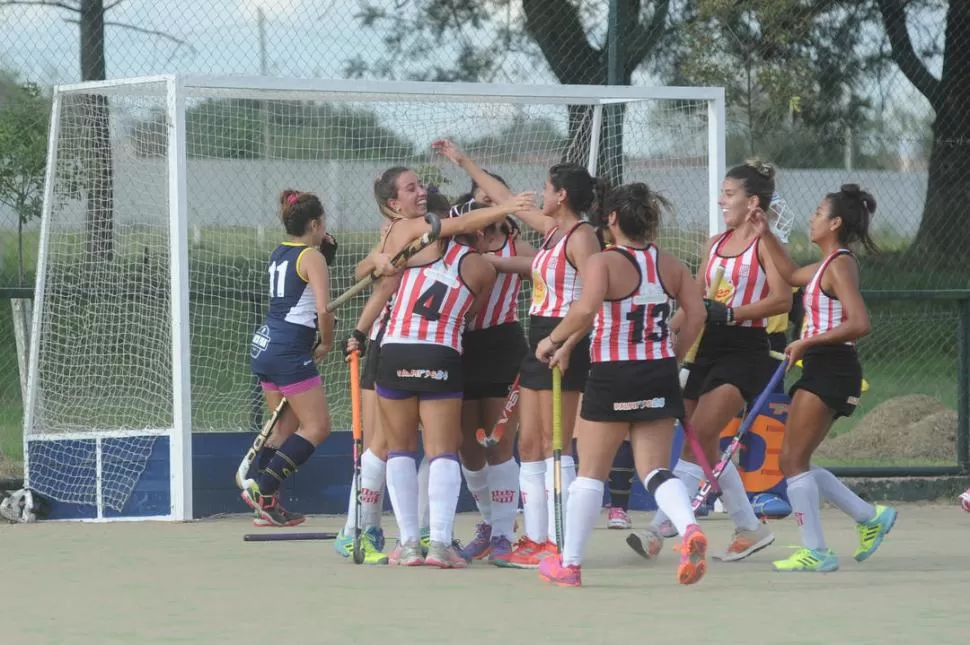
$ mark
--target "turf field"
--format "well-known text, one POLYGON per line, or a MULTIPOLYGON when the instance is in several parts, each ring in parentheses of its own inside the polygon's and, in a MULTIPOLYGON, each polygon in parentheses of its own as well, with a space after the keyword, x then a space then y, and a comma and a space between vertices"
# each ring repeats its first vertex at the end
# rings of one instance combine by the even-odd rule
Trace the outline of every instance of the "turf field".
MULTIPOLYGON (((7 558, 0 595, 7 610, 0 642, 22 645, 37 643, 343 643, 392 645, 450 643, 470 644, 667 643, 850 645, 903 643, 964 644, 970 641, 970 549, 970 516, 954 505, 901 505, 898 523, 880 551, 863 565, 851 559, 856 537, 850 520, 833 509, 823 510, 830 545, 841 556, 842 570, 829 574, 773 574, 769 561, 786 556, 799 540, 791 518, 771 523, 778 538, 774 546, 738 564, 711 563, 707 577, 691 588, 675 584, 676 553, 670 540, 658 562, 645 562, 624 545, 625 532, 598 528, 591 539, 583 589, 563 589, 542 583, 535 572, 503 570, 479 563, 464 571, 356 566, 333 553, 330 542, 244 543, 241 534, 256 531, 242 515, 182 524, 154 523, 77 524, 70 523, 0 526, 0 543, 7 558)), ((732 526, 724 514, 701 521, 714 549, 725 546, 732 526)), ((296 531, 338 531, 342 518, 314 517, 296 531)), ((476 515, 460 515, 456 534, 469 537, 476 515)), ((649 515, 633 513, 634 524, 644 526, 649 515)), ((385 526, 393 534, 393 516, 386 515, 385 526)))

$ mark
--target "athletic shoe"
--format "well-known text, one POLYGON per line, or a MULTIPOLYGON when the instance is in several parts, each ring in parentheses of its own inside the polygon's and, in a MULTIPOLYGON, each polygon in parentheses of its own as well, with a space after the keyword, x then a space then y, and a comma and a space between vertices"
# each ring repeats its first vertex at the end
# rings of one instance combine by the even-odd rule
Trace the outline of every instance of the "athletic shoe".
POLYGON ((663 520, 654 530, 656 534, 663 538, 672 538, 677 536, 678 532, 670 520, 663 520))
POLYGON ((468 563, 458 552, 456 548, 451 544, 432 541, 429 546, 429 551, 423 563, 427 566, 432 566, 444 569, 459 568, 466 568, 468 563))
POLYGON ((966 491, 959 496, 959 500, 962 507, 964 511, 970 512, 970 487, 966 491))
POLYGON ((706 574, 706 561, 707 539, 697 524, 690 524, 685 532, 681 550, 680 561, 677 572, 678 581, 682 584, 687 585, 696 583, 706 574))
POLYGON ((278 526, 287 526, 286 522, 291 519, 284 514, 278 504, 278 497, 274 495, 262 495, 256 480, 248 479, 243 481, 243 488, 241 492, 241 499, 255 511, 255 516, 269 525, 278 526))
POLYGON ((831 549, 817 550, 802 548, 786 559, 772 562, 773 569, 778 572, 819 572, 823 573, 836 571, 839 567, 838 559, 831 549))
POLYGON ((642 557, 646 559, 651 559, 655 558, 661 553, 663 545, 664 537, 656 530, 649 526, 646 530, 638 532, 631 532, 626 539, 626 543, 637 553, 642 557))
MULTIPOLYGON (((370 527, 362 532, 361 539, 361 548, 364 554, 364 564, 376 565, 389 563, 389 557, 377 546, 383 542, 383 531, 375 527, 370 527)), ((334 543, 334 550, 343 557, 350 558, 353 554, 353 535, 346 535, 345 530, 341 529, 334 543)))
POLYGON ((549 557, 544 558, 538 566, 539 574, 542 579, 553 584, 564 587, 581 587, 581 567, 578 565, 563 565, 562 560, 560 555, 556 554, 549 557))
POLYGON ((290 511, 282 506, 279 500, 279 494, 278 492, 273 495, 275 505, 278 510, 276 518, 281 520, 285 523, 277 523, 263 518, 258 511, 254 511, 253 525, 257 527, 291 527, 299 525, 305 522, 305 515, 290 511))
POLYGON ((503 556, 509 554, 512 550, 512 546, 510 540, 504 536, 492 536, 489 543, 489 550, 488 559, 491 560, 498 556, 503 556))
POLYGON ((876 513, 871 521, 856 524, 859 541, 859 546, 854 555, 855 560, 861 562, 869 558, 881 545, 886 535, 888 535, 896 522, 897 514, 895 508, 879 505, 875 506, 876 513))
POLYGON ((502 554, 493 554, 490 561, 497 566, 505 568, 538 568, 539 560, 536 554, 545 549, 545 543, 541 544, 536 543, 526 536, 519 537, 519 539, 508 553, 502 554))
POLYGON ((740 529, 735 530, 731 542, 724 553, 713 557, 717 560, 728 562, 739 561, 765 548, 774 542, 775 537, 767 526, 763 524, 753 531, 748 531, 740 529))
POLYGON ((463 547, 459 553, 466 562, 470 562, 473 560, 480 560, 487 559, 490 551, 491 530, 491 526, 482 521, 477 523, 475 528, 476 534, 474 538, 467 545, 463 547))
POLYGON ((628 530, 632 528, 632 522, 626 510, 618 507, 610 507, 608 515, 607 529, 624 529, 628 530))
POLYGON ((425 559, 422 553, 421 547, 418 541, 413 540, 404 544, 399 542, 390 555, 388 561, 391 566, 420 566, 424 564, 425 559))

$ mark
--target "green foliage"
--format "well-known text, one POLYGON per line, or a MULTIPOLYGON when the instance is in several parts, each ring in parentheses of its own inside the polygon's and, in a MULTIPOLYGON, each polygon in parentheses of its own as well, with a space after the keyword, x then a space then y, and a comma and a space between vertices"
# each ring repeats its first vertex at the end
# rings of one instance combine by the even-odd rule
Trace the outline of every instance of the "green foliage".
POLYGON ((19 83, 9 77, 1 78, 2 94, 0 98, 0 202, 12 208, 18 215, 21 225, 41 215, 50 103, 37 85, 29 82, 19 83))
POLYGON ((726 88, 728 111, 728 158, 733 162, 756 154, 789 168, 842 167, 848 148, 855 167, 885 168, 894 152, 872 135, 880 130, 864 79, 880 72, 888 63, 867 38, 867 26, 876 24, 875 9, 868 3, 851 4, 800 0, 751 0, 742 4, 729 0, 697 0, 695 19, 684 25, 681 54, 675 60, 673 74, 678 83, 721 86, 726 88))
MULTIPOLYGON (((247 99, 207 100, 187 108, 186 113, 188 157, 192 158, 271 159, 319 160, 324 159, 401 159, 412 155, 414 145, 381 124, 375 112, 350 106, 293 101, 258 101, 247 99)), ((136 151, 143 156, 159 156, 165 153, 167 132, 164 114, 157 114, 151 119, 139 122, 130 128, 129 136, 136 151)))

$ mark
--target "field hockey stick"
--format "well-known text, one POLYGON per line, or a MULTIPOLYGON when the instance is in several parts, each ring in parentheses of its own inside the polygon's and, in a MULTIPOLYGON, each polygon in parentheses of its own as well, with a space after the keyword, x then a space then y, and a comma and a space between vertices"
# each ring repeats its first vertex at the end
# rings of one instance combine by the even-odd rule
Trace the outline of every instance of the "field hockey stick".
POLYGON ((563 448, 562 425, 562 372, 557 365, 552 371, 553 404, 552 419, 552 435, 554 478, 554 518, 557 550, 560 556, 563 552, 564 535, 562 497, 562 456, 563 448))
POLYGON ((702 447, 695 431, 685 418, 680 420, 684 435, 698 464, 702 469, 707 480, 712 482, 713 490, 719 493, 720 488, 711 466, 702 447))
POLYGON ((271 417, 263 426, 237 468, 235 479, 237 486, 242 490, 244 487, 244 482, 249 471, 258 453, 265 443, 282 414, 288 406, 288 400, 284 397, 276 407, 271 417))
POLYGON ((295 541, 324 540, 334 540, 338 537, 338 533, 326 532, 318 532, 314 533, 308 532, 291 532, 289 533, 244 534, 243 540, 247 542, 295 541))
POLYGON ((503 438, 506 428, 517 405, 519 400, 519 376, 517 375, 508 392, 503 410, 502 415, 493 428, 492 433, 487 435, 484 428, 479 428, 476 432, 476 439, 480 445, 487 448, 498 444, 503 438))
MULTIPOLYGON (((396 267, 400 267, 412 257, 436 241, 440 235, 441 223, 439 218, 435 214, 428 212, 424 220, 430 224, 431 230, 411 242, 391 259, 391 263, 396 267)), ((328 313, 344 304, 361 291, 381 278, 384 274, 378 269, 374 269, 346 291, 330 302, 327 307, 328 313)))
POLYGON ((360 372, 360 352, 356 349, 349 354, 352 416, 352 423, 355 494, 355 528, 353 542, 353 560, 355 564, 363 564, 364 556, 361 546, 362 499, 361 462, 363 447, 361 412, 360 372))
MULTIPOLYGON (((708 288, 706 297, 709 299, 715 299, 717 291, 725 271, 723 266, 717 266, 714 277, 708 288)), ((689 366, 695 360, 704 332, 703 326, 698 336, 688 351, 684 359, 684 365, 689 366)))
MULTIPOLYGON (((279 418, 288 406, 288 400, 284 397, 278 405, 272 417, 263 427, 237 468, 236 477, 236 484, 241 490, 248 472, 259 451, 268 439, 279 418)), ((432 213, 428 213, 424 218, 431 226, 431 230, 415 240, 395 255, 391 260, 392 265, 399 267, 405 263, 416 254, 437 240, 441 226, 440 219, 432 213)), ((368 286, 382 277, 383 273, 376 268, 345 292, 328 303, 326 310, 330 313, 347 302, 355 295, 368 286)))
POLYGON ((695 510, 705 503, 713 487, 713 482, 718 479, 733 457, 738 448, 743 437, 754 423, 754 421, 766 404, 768 399, 784 376, 788 363, 786 356, 775 370, 770 380, 753 405, 739 427, 731 442, 722 453, 720 461, 713 470, 713 477, 702 485, 692 502, 692 508, 695 510))

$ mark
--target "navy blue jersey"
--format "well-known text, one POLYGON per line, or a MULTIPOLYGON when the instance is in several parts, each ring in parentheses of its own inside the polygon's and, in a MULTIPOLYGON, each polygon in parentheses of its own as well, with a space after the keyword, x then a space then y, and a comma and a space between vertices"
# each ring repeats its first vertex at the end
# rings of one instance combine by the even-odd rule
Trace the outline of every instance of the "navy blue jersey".
POLYGON ((273 354, 307 353, 312 347, 316 337, 317 323, 316 301, 313 292, 298 270, 305 253, 311 251, 310 247, 300 243, 284 242, 272 252, 267 270, 270 300, 268 312, 263 327, 254 335, 252 351, 254 359, 272 346, 273 354))

